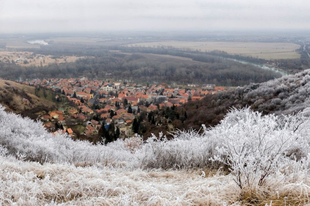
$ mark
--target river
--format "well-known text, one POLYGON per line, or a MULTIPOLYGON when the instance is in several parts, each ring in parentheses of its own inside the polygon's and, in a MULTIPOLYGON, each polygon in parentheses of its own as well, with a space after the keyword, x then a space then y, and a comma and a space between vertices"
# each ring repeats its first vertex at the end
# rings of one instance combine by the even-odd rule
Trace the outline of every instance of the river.
POLYGON ((236 59, 231 58, 227 58, 221 57, 221 58, 237 62, 243 64, 251 65, 257 67, 261 68, 261 69, 273 71, 273 72, 278 73, 282 76, 283 76, 290 74, 282 70, 275 67, 274 67, 267 65, 258 64, 249 62, 236 59))

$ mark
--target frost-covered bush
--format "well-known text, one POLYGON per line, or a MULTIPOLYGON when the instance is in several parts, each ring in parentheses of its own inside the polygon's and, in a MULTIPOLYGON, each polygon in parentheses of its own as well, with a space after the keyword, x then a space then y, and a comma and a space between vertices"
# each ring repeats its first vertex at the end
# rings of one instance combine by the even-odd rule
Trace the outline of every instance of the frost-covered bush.
POLYGON ((89 166, 93 165, 102 166, 124 167, 134 169, 138 168, 147 169, 155 168, 170 169, 209 168, 214 166, 214 164, 226 166, 230 169, 237 183, 241 188, 253 185, 263 185, 267 179, 278 171, 286 171, 290 164, 300 161, 308 155, 309 131, 306 119, 300 114, 293 116, 284 116, 268 115, 264 116, 260 113, 251 111, 249 108, 241 110, 232 110, 221 122, 218 126, 208 129, 204 128, 203 132, 189 131, 180 131, 175 133, 172 140, 153 136, 143 143, 142 139, 138 137, 114 142, 107 145, 93 145, 87 142, 79 141, 74 141, 65 135, 52 135, 45 131, 40 122, 35 122, 17 115, 4 112, 3 107, 0 111, 0 153, 6 155, 12 155, 22 160, 33 161, 43 163, 62 163, 73 164, 77 166, 89 166))
POLYGON ((144 144, 140 151, 139 150, 137 154, 140 158, 142 168, 162 168, 167 169, 172 168, 176 169, 185 168, 201 168, 210 167, 212 162, 211 163, 210 159, 214 154, 214 150, 218 142, 214 141, 210 136, 204 134, 206 133, 200 134, 195 131, 179 131, 174 134, 174 138, 171 140, 158 141, 156 136, 154 136, 148 139, 146 144, 144 144))
POLYGON ((65 162, 80 165, 82 164, 87 165, 92 165, 98 163, 108 165, 127 161, 131 158, 129 149, 124 149, 123 142, 118 141, 108 147, 101 145, 92 145, 91 143, 84 141, 74 141, 66 135, 54 135, 47 132, 43 127, 41 122, 35 122, 27 118, 23 118, 17 115, 10 113, 6 113, 1 106, 0 111, 0 145, 7 149, 7 153, 17 157, 21 157, 25 160, 32 161, 36 161, 42 163, 47 162, 56 163, 65 162))
POLYGON ((220 137, 221 145, 216 148, 217 152, 212 160, 221 162, 229 166, 231 172, 234 176, 234 180, 240 188, 246 188, 256 186, 262 186, 270 176, 274 175, 279 171, 284 171, 293 163, 297 162, 297 152, 299 159, 307 155, 305 149, 308 145, 309 138, 302 137, 300 126, 306 123, 302 117, 292 116, 283 116, 280 118, 274 115, 268 115, 263 117, 261 113, 250 111, 248 108, 240 111, 236 110, 231 111, 224 119, 221 124, 208 133, 215 137, 220 137))

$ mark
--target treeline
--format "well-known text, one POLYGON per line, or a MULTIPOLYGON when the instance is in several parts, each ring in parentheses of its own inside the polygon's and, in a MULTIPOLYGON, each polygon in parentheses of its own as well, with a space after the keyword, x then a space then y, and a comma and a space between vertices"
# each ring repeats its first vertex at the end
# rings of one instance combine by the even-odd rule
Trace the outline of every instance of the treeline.
MULTIPOLYGON (((107 78, 121 79, 142 82, 160 82, 186 84, 190 83, 211 84, 230 86, 234 86, 245 85, 254 82, 263 82, 280 76, 272 71, 263 70, 254 66, 241 64, 236 62, 205 55, 190 54, 189 52, 182 53, 182 51, 173 50, 166 50, 166 54, 177 56, 189 57, 197 61, 193 61, 166 57, 155 57, 151 55, 146 55, 136 52, 130 51, 134 54, 127 54, 108 52, 103 49, 100 54, 93 51, 91 58, 83 58, 71 63, 52 64, 42 67, 34 66, 22 67, 13 63, 0 63, 0 77, 13 80, 23 79, 44 78, 55 78, 86 77, 90 79, 107 78), (97 53, 97 57, 92 55, 97 53)), ((72 55, 71 51, 65 49, 61 50, 53 50, 51 48, 41 51, 45 54, 56 55, 55 52, 59 55, 72 55)), ((161 50, 158 50, 158 54, 163 54, 161 50)))

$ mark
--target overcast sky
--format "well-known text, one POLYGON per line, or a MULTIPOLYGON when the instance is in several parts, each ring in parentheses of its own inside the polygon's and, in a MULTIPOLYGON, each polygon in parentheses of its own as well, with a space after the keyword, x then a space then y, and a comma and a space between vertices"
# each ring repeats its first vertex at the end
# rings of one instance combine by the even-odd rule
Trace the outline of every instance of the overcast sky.
POLYGON ((122 30, 139 31, 148 31, 181 30, 186 31, 223 30, 240 29, 244 30, 287 29, 310 29, 310 4, 309 0, 0 0, 0 33, 23 32, 59 32, 82 31, 118 31, 122 30))

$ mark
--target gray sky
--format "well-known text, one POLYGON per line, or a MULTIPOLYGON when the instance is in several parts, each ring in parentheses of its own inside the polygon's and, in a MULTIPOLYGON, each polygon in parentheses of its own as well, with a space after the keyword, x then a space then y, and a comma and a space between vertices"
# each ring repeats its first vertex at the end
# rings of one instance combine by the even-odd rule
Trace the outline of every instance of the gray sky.
POLYGON ((59 32, 82 31, 117 31, 124 30, 137 31, 190 30, 223 30, 240 29, 244 30, 279 29, 310 29, 310 0, 0 0, 0 33, 23 32, 59 32))

